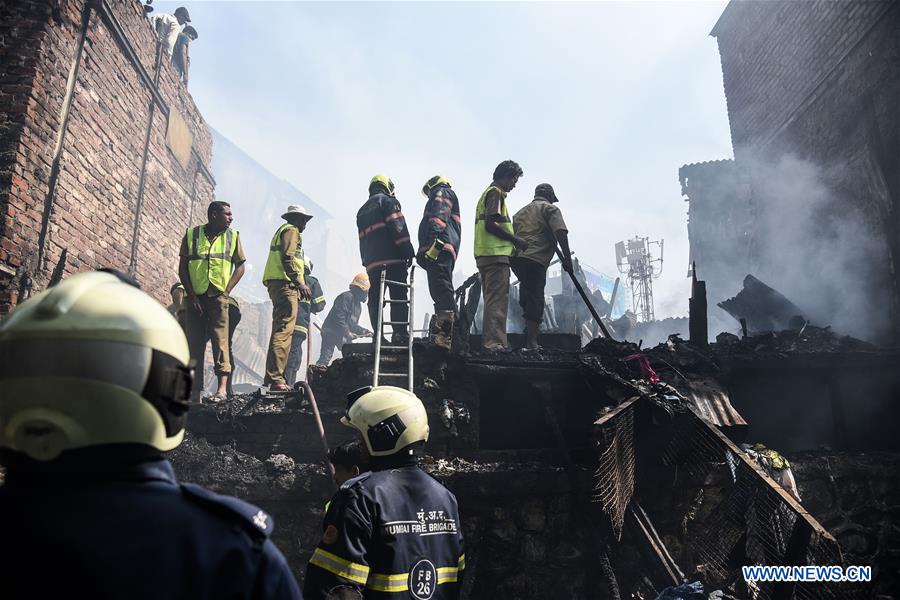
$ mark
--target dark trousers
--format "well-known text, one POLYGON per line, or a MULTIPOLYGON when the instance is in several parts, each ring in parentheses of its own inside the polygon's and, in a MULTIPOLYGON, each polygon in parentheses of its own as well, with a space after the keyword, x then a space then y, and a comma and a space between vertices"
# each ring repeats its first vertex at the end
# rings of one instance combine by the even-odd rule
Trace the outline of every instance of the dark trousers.
POLYGON ((523 310, 523 318, 527 321, 539 323, 543 320, 546 278, 547 268, 535 261, 526 258, 512 257, 510 263, 511 268, 519 281, 519 303, 523 310))
POLYGON ((307 338, 307 334, 301 331, 294 330, 291 340, 291 349, 288 358, 285 373, 285 378, 287 383, 292 386, 297 382, 297 374, 301 366, 303 355, 303 348, 307 338))
POLYGON ((328 366, 332 358, 335 349, 343 345, 343 336, 323 329, 322 334, 320 356, 316 363, 318 366, 328 366))
POLYGON ((420 263, 426 271, 429 291, 434 304, 434 311, 454 311, 454 291, 452 277, 454 262, 450 253, 444 252, 437 261, 430 263, 420 263))
MULTIPOLYGON (((379 332, 378 323, 378 307, 382 300, 380 296, 380 283, 382 270, 386 270, 386 279, 401 282, 408 282, 408 271, 405 263, 378 268, 368 271, 370 282, 370 287, 368 295, 368 309, 372 326, 372 331, 376 334, 386 335, 384 331, 379 332)), ((403 322, 408 321, 408 305, 404 303, 390 303, 390 318, 382 318, 386 321, 403 322)), ((408 300, 408 288, 400 285, 391 285, 386 283, 385 285, 389 290, 389 295, 392 300, 408 300)), ((408 330, 403 326, 394 326, 394 333, 406 335, 408 330)), ((384 313, 386 315, 388 311, 386 309, 384 313)))

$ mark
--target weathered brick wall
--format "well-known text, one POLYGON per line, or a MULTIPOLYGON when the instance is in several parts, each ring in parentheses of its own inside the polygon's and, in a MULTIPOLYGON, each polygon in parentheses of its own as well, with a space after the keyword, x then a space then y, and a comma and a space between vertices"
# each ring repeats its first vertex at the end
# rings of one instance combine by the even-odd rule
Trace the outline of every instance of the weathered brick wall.
POLYGON ((723 67, 723 75, 734 146, 739 147, 767 139, 781 127, 793 112, 839 62, 858 45, 894 2, 890 0, 844 1, 818 0, 801 2, 779 0, 768 2, 733 1, 729 4, 712 33, 717 38, 723 67))
POLYGON ((900 332, 900 280, 896 277, 900 252, 900 175, 896 166, 900 150, 900 116, 896 110, 900 89, 900 3, 895 0, 853 1, 767 2, 731 1, 713 31, 718 41, 737 167, 750 174, 747 209, 752 218, 747 245, 748 269, 798 301, 808 300, 813 318, 855 335, 881 341, 900 332))
POLYGON ((157 64, 157 41, 139 3, 129 0, 107 0, 103 2, 25 0, 4 4, 0 34, 0 104, 5 110, 0 125, 0 272, 0 314, 10 309, 31 284, 35 292, 46 286, 55 267, 65 275, 104 266, 132 272, 147 291, 166 302, 169 285, 176 279, 178 244, 192 217, 203 218, 203 209, 214 196, 214 183, 206 166, 211 161, 212 139, 206 124, 164 53, 157 64), (192 155, 185 169, 166 144, 167 114, 171 109, 181 115, 194 137, 192 155))

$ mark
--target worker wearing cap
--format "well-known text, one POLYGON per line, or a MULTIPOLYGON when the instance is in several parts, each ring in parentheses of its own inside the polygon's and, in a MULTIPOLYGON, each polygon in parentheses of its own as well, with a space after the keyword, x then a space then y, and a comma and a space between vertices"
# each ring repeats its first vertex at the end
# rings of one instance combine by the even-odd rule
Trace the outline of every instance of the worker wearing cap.
POLYGON ((150 17, 152 26, 159 40, 167 54, 172 56, 182 26, 191 21, 188 11, 185 7, 178 7, 173 14, 159 13, 155 14, 150 17))
POLYGON ((277 229, 271 241, 263 278, 273 305, 272 330, 269 344, 264 382, 272 391, 286 391, 291 388, 286 383, 284 375, 291 346, 291 341, 298 312, 298 299, 311 299, 311 291, 305 281, 305 264, 302 243, 302 234, 312 216, 302 206, 291 205, 282 217, 286 222, 277 229))
POLYGON ((189 484, 179 484, 165 454, 183 442, 192 379, 187 340, 175 319, 156 300, 143 292, 126 276, 109 272, 78 273, 21 304, 0 323, 0 462, 6 470, 5 484, 0 487, 0 556, 3 598, 224 598, 293 599, 302 597, 285 559, 271 541, 272 518, 254 505, 189 484))
MULTIPOLYGON (((368 308, 372 329, 382 336, 385 331, 379 331, 378 310, 382 300, 380 296, 380 279, 383 271, 387 280, 401 282, 408 281, 408 269, 415 254, 401 206, 396 197, 394 184, 386 175, 375 175, 369 183, 369 198, 357 213, 357 223, 361 260, 373 284, 369 291, 368 308)), ((409 321, 408 290, 405 286, 386 284, 391 299, 395 301, 390 303, 390 321, 400 323, 409 321)), ((408 343, 407 327, 398 325, 393 327, 392 343, 400 345, 408 343)))
POLYGON ((483 306, 483 330, 482 347, 489 351, 502 351, 508 349, 506 329, 509 295, 509 258, 518 249, 523 250, 528 247, 526 242, 514 234, 506 199, 508 193, 514 189, 518 180, 524 174, 521 168, 515 161, 507 160, 499 164, 494 171, 492 183, 482 194, 477 205, 474 238, 474 253, 482 284, 483 306))
POLYGON ((208 399, 217 402, 227 399, 227 382, 232 370, 229 342, 229 296, 244 274, 246 259, 238 232, 230 227, 233 219, 230 205, 222 201, 213 201, 207 208, 207 224, 187 229, 181 244, 179 268, 180 280, 187 293, 186 331, 192 360, 198 365, 194 399, 198 399, 203 389, 203 362, 207 341, 211 342, 214 372, 218 380, 217 391, 208 399))
POLYGON ((317 365, 321 367, 327 367, 331 360, 334 350, 349 342, 355 337, 372 335, 372 332, 359 325, 358 321, 361 313, 362 304, 366 302, 367 296, 370 289, 370 282, 367 274, 361 273, 355 276, 349 286, 349 290, 338 295, 322 326, 322 340, 320 354, 317 365))
POLYGON ((536 187, 533 201, 518 211, 513 218, 513 227, 516 236, 528 243, 526 248, 518 250, 510 260, 511 267, 519 281, 519 300, 526 326, 527 348, 533 350, 538 349, 538 334, 544 311, 544 293, 547 270, 557 250, 557 244, 561 249, 561 267, 567 272, 571 273, 573 268, 571 254, 568 242, 567 227, 560 210, 556 205, 558 200, 551 185, 544 182, 536 187))
POLYGON ((462 531, 456 497, 440 483, 418 467, 417 455, 429 437, 428 418, 422 402, 411 391, 391 386, 364 387, 348 395, 348 409, 341 422, 357 430, 370 456, 369 471, 343 483, 330 502, 324 519, 322 536, 309 561, 304 587, 305 598, 315 600, 338 598, 445 600, 458 598, 461 578, 465 563, 462 531))
POLYGON ((312 275, 313 261, 306 255, 305 260, 305 281, 311 292, 311 298, 301 298, 298 307, 298 314, 293 334, 291 340, 291 348, 288 358, 285 376, 287 384, 294 385, 297 380, 297 376, 303 357, 303 346, 308 338, 312 315, 322 312, 326 305, 326 299, 318 279, 312 275))
POLYGON ((454 298, 454 289, 452 276, 460 245, 461 235, 461 223, 458 199, 448 180, 442 176, 436 174, 426 182, 422 190, 427 199, 422 219, 418 229, 418 238, 419 246, 416 256, 417 263, 426 271, 429 291, 433 301, 435 313, 430 328, 430 340, 436 345, 449 349, 455 313, 454 298))

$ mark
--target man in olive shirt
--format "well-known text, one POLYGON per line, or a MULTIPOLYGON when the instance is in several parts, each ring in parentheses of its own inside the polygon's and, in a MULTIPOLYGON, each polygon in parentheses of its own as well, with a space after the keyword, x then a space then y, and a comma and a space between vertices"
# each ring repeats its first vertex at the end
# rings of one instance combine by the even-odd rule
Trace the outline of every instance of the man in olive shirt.
POLYGON ((272 329, 267 358, 264 385, 269 385, 271 391, 286 391, 292 388, 287 385, 284 375, 291 346, 291 340, 298 312, 298 301, 300 297, 308 300, 311 296, 311 292, 305 281, 305 265, 301 234, 312 217, 302 206, 291 205, 282 217, 286 222, 276 231, 270 244, 269 253, 263 276, 263 282, 267 287, 273 306, 272 329))
POLYGON ((481 281, 484 302, 482 347, 488 351, 499 351, 508 350, 506 327, 508 309, 510 264, 509 259, 517 249, 525 250, 528 243, 514 234, 506 199, 507 195, 516 185, 523 172, 520 166, 512 160, 506 160, 499 164, 494 171, 492 184, 484 191, 477 205, 474 238, 474 251, 481 281))
POLYGON ((215 403, 227 399, 227 383, 232 369, 228 339, 229 325, 229 295, 244 274, 246 257, 237 231, 230 228, 233 219, 230 204, 220 201, 213 201, 208 208, 208 221, 205 225, 189 228, 183 238, 180 251, 179 278, 187 293, 186 331, 191 359, 202 368, 197 369, 192 396, 197 401, 204 387, 202 366, 207 340, 211 342, 215 373, 218 379, 217 392, 209 399, 215 403))
POLYGON ((524 240, 527 244, 526 248, 519 248, 517 252, 510 260, 511 268, 520 282, 519 301, 526 324, 527 340, 527 348, 533 350, 539 349, 538 334, 544 311, 544 292, 547 270, 559 244, 562 250, 561 259, 562 269, 571 273, 573 268, 567 233, 567 227, 559 209, 555 204, 558 200, 551 185, 544 183, 536 187, 534 200, 516 213, 513 218, 513 227, 516 236, 524 240))

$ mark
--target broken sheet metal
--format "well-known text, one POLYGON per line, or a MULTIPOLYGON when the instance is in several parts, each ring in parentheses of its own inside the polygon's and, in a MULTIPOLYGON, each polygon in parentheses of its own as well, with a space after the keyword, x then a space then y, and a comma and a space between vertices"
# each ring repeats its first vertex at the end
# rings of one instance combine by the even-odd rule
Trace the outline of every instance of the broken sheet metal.
POLYGON ((677 388, 696 409, 699 415, 707 422, 721 428, 740 427, 747 427, 747 422, 733 406, 730 401, 729 395, 723 385, 711 378, 700 377, 687 373, 684 380, 677 388))

